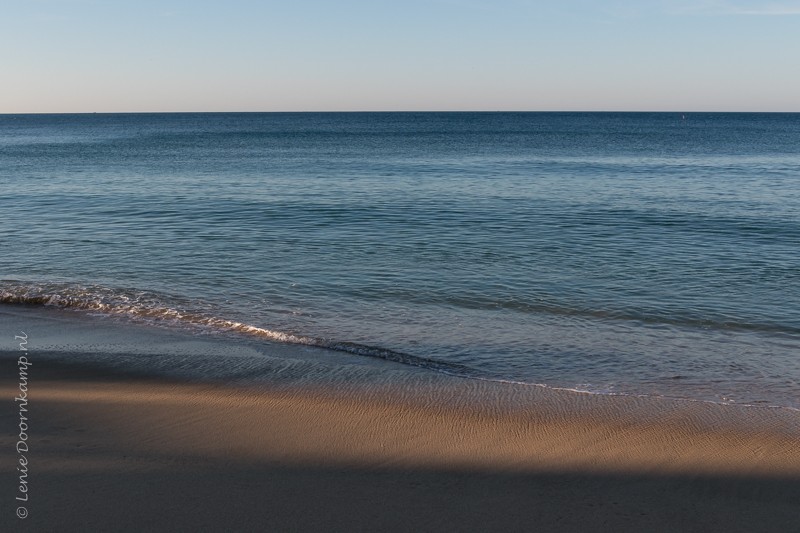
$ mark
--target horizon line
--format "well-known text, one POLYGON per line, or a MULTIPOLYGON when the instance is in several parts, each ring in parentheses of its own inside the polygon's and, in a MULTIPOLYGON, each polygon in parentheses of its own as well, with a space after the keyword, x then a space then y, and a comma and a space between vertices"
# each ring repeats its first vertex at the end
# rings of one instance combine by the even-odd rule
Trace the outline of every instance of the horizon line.
POLYGON ((794 111, 716 110, 571 110, 567 109, 561 110, 487 110, 483 109, 469 110, 415 110, 307 110, 253 111, 86 111, 30 112, 0 112, 0 116, 21 115, 117 115, 170 114, 324 114, 332 114, 381 113, 385 114, 394 113, 398 114, 405 113, 507 113, 644 113, 654 114, 658 113, 667 114, 731 114, 735 113, 748 114, 800 114, 800 110, 794 111))

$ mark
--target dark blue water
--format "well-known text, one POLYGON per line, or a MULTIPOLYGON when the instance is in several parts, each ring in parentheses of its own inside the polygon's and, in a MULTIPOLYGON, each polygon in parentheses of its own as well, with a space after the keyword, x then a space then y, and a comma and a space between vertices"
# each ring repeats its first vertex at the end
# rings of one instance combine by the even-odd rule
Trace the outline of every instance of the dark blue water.
POLYGON ((273 340, 331 346, 357 354, 394 359, 468 376, 519 381, 602 392, 656 394, 742 403, 800 406, 800 114, 513 113, 312 113, 306 114, 4 115, 0 117, 1 302, 56 305, 188 328, 260 336, 273 340))

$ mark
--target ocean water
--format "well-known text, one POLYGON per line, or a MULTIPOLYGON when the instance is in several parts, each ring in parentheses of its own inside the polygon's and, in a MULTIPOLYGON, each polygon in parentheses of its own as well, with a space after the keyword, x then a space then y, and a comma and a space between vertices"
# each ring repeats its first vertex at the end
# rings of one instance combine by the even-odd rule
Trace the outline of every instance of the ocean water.
POLYGON ((472 378, 513 381, 604 393, 656 395, 745 404, 800 407, 800 114, 496 113, 213 114, 0 115, 0 304, 52 306, 203 333, 325 347, 358 357, 382 358, 472 378))

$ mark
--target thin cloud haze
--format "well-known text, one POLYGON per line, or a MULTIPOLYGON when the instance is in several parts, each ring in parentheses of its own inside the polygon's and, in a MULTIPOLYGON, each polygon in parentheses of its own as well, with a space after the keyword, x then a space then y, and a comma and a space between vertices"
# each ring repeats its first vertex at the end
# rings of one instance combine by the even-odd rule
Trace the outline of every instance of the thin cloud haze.
POLYGON ((679 14, 687 14, 694 13, 714 15, 743 15, 766 16, 783 16, 800 15, 800 1, 767 2, 751 1, 707 1, 703 2, 669 2, 666 11, 679 14))

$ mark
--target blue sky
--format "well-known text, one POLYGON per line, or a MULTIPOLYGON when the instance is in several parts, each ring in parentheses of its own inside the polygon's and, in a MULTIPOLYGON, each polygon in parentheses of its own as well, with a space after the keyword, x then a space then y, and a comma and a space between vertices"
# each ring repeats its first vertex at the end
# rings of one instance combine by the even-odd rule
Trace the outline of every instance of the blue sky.
POLYGON ((0 112, 419 110, 563 110, 800 111, 800 0, 598 0, 455 0, 227 1, 0 0, 2 76, 0 87, 0 112))

